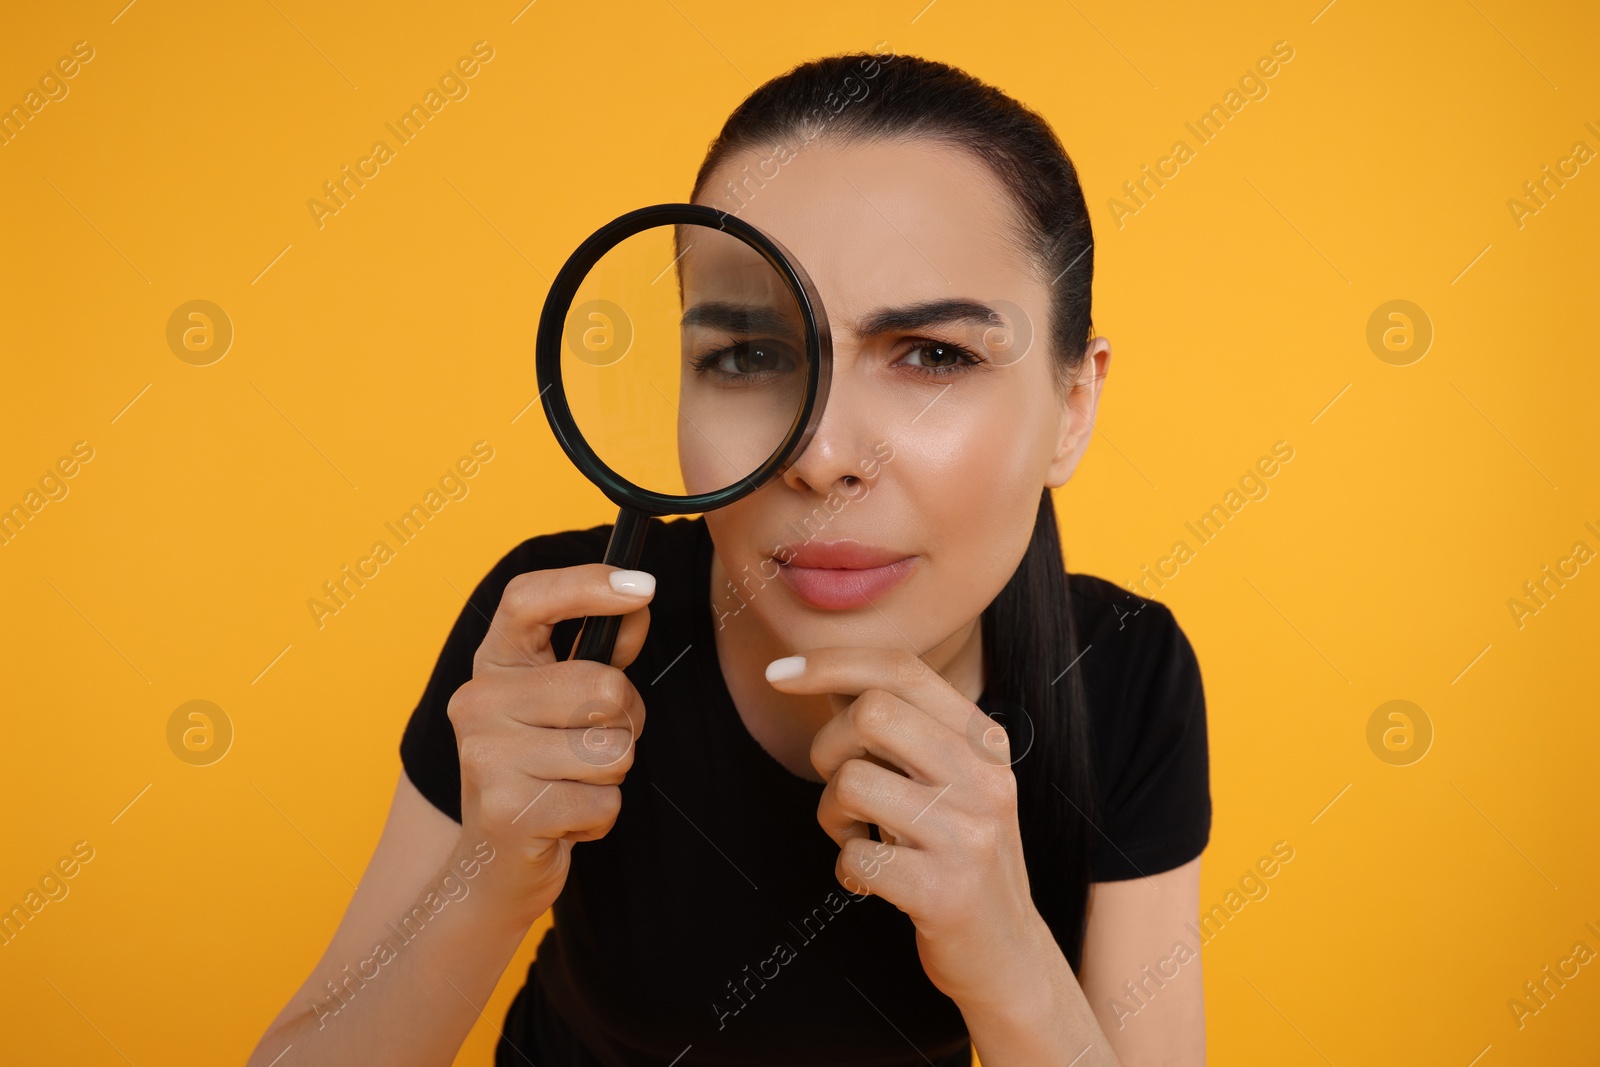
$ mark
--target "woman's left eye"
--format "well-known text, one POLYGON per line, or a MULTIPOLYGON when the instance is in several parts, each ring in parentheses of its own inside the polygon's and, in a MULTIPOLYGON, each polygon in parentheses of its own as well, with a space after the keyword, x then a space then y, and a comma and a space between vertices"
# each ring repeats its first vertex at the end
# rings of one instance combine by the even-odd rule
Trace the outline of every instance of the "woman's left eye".
POLYGON ((958 372, 967 367, 986 362, 982 358, 963 346, 952 343, 918 339, 907 351, 903 361, 934 377, 958 372))

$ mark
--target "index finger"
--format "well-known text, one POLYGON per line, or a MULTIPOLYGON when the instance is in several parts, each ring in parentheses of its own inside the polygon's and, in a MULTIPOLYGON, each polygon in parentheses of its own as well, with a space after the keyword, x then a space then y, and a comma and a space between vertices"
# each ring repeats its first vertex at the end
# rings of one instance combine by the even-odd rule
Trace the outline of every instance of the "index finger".
POLYGON ((773 661, 767 668, 767 681, 780 691, 797 694, 840 694, 853 697, 869 689, 883 690, 922 710, 953 731, 964 734, 976 705, 960 693, 921 657, 899 649, 828 647, 773 661))
POLYGON ((485 637, 474 656, 474 671, 483 666, 508 668, 552 665, 556 660, 549 639, 556 623, 588 615, 624 615, 647 605, 653 597, 656 579, 646 572, 620 569, 602 562, 526 572, 513 577, 505 587, 485 637))

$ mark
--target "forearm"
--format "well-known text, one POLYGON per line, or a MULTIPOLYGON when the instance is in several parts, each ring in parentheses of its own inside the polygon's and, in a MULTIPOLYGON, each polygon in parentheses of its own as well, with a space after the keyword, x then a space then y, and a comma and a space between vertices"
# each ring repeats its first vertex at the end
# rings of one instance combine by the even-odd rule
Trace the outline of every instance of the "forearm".
POLYGON ((338 963, 343 968, 299 1006, 297 1014, 267 1031, 246 1067, 286 1067, 364 1062, 431 1067, 451 1064, 530 926, 483 885, 454 900, 437 894, 437 887, 459 859, 455 854, 410 910, 392 919, 379 942, 338 963), (431 892, 437 912, 426 905, 431 892))
POLYGON ((981 1004, 959 1004, 977 1055, 985 1067, 1119 1067, 1119 1062, 1073 972, 1051 937, 1046 936, 1036 957, 1019 966, 1012 994, 981 1004))

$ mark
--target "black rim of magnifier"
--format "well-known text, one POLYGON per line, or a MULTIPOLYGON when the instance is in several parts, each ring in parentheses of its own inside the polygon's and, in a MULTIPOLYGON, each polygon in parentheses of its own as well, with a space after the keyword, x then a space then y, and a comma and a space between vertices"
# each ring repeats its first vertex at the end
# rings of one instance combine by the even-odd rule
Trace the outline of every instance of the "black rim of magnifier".
POLYGON ((536 340, 536 375, 546 416, 565 453, 615 504, 647 516, 699 513, 725 506, 754 491, 802 451, 819 423, 831 376, 831 336, 821 302, 808 276, 779 243, 747 222, 720 210, 702 205, 670 203, 645 207, 624 214, 594 232, 572 253, 552 284, 544 304, 536 340), (618 243, 646 229, 668 223, 713 226, 732 234, 754 248, 784 281, 799 306, 804 326, 808 371, 806 396, 782 443, 760 467, 732 485, 710 493, 682 496, 657 493, 634 484, 613 471, 584 439, 575 422, 562 387, 561 347, 566 317, 578 289, 591 268, 618 243))

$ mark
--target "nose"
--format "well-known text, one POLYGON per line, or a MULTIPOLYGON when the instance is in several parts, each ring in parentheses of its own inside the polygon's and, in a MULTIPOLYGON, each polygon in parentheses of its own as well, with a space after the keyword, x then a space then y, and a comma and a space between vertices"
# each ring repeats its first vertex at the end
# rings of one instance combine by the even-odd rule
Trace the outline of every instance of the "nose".
POLYGON ((821 496, 843 489, 851 489, 870 467, 874 432, 864 390, 846 373, 850 363, 836 358, 822 416, 812 437, 802 452, 782 474, 784 483, 798 492, 812 491, 821 496))

